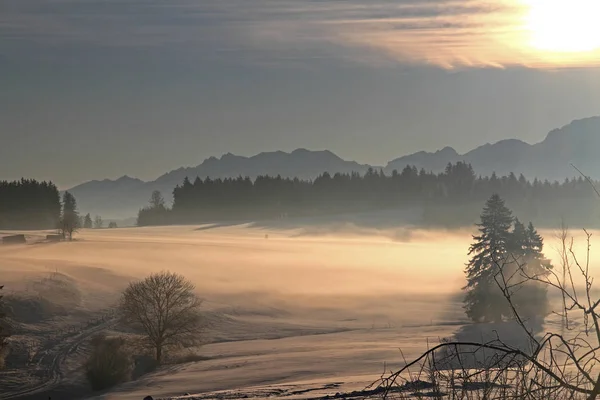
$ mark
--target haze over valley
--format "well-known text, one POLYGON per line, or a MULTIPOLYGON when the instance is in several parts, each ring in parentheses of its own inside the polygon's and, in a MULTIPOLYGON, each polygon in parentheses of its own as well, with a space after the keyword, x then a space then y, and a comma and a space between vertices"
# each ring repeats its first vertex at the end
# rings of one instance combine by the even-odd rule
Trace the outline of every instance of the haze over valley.
POLYGON ((0 400, 239 400, 600 400, 600 256, 600 33, 598 0, 126 0, 0 0, 0 400))
MULTIPOLYGON (((81 231, 76 241, 57 244, 31 244, 19 248, 0 246, 0 256, 6 296, 33 296, 44 279, 52 293, 39 292, 52 302, 70 309, 73 315, 59 313, 25 325, 13 340, 28 337, 32 346, 43 345, 43 331, 77 328, 112 308, 128 282, 168 268, 189 278, 204 299, 203 312, 209 324, 203 336, 204 345, 175 353, 170 357, 184 357, 191 352, 198 355, 197 361, 168 366, 120 387, 100 397, 106 399, 139 399, 151 393, 155 398, 197 393, 202 398, 210 398, 213 391, 223 391, 227 396, 259 398, 302 391, 308 399, 343 391, 361 390, 378 379, 385 364, 392 369, 401 366, 404 358, 414 358, 440 338, 449 337, 468 322, 462 309, 463 266, 468 259, 464 251, 470 241, 469 230, 452 232, 398 229, 315 232, 304 230, 254 228, 244 225, 228 227, 198 226, 81 231), (77 301, 69 300, 63 293, 78 293, 77 301)), ((90 343, 84 340, 61 367, 63 386, 55 390, 54 396, 65 396, 65 390, 86 397, 91 395, 81 371, 75 366, 90 354, 90 343)), ((13 375, 9 392, 14 391, 27 374, 13 375)), ((549 249, 558 244, 551 231, 543 231, 549 249)), ((43 237, 43 232, 30 232, 27 237, 33 243, 43 237)), ((122 327, 107 325, 109 334, 123 334, 122 327)), ((581 234, 577 234, 577 252, 584 250, 581 234)), ((78 340, 72 334, 62 333, 68 341, 78 340)), ((557 256, 551 249, 547 254, 557 263, 557 256)), ((39 378, 29 377, 30 382, 38 382, 39 378)), ((595 259, 591 268, 597 271, 595 259)))

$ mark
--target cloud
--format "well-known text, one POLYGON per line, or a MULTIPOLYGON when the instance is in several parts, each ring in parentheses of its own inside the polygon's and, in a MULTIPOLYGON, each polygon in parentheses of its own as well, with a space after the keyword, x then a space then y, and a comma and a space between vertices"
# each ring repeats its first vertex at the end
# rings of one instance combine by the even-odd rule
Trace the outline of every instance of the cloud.
POLYGON ((293 0, 70 0, 4 0, 0 6, 0 54, 6 54, 25 45, 35 48, 82 46, 91 49, 135 48, 140 49, 178 49, 186 54, 194 54, 198 59, 225 58, 233 62, 260 62, 266 65, 303 62, 309 64, 324 58, 373 64, 430 64, 447 68, 466 66, 487 66, 502 67, 516 65, 539 67, 562 65, 587 65, 600 58, 596 52, 566 57, 548 52, 534 51, 528 44, 528 33, 524 17, 528 11, 526 0, 293 0))

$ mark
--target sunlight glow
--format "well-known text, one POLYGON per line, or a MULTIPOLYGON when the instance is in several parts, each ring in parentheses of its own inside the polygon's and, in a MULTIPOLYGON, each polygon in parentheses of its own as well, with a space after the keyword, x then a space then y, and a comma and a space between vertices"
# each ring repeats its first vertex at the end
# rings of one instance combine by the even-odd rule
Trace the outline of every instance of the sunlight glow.
POLYGON ((529 6, 529 12, 526 18, 526 26, 530 34, 530 44, 533 48, 544 51, 568 53, 589 52, 600 49, 600 25, 597 20, 600 15, 600 0, 526 0, 529 6))

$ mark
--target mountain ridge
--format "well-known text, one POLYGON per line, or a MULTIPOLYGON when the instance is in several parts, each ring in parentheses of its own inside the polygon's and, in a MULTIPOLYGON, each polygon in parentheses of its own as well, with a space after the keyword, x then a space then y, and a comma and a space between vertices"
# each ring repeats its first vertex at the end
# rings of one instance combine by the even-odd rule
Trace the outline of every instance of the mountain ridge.
POLYGON ((242 156, 226 153, 218 157, 211 156, 194 167, 181 167, 163 174, 153 181, 145 181, 125 175, 115 180, 98 180, 86 182, 68 190, 77 198, 81 211, 113 218, 123 218, 132 216, 146 203, 153 190, 160 190, 168 200, 173 190, 186 177, 193 180, 197 177, 221 178, 243 176, 278 175, 303 179, 313 179, 323 172, 336 173, 365 172, 370 168, 382 169, 388 174, 395 170, 401 171, 407 164, 435 172, 442 172, 448 163, 462 161, 472 164, 477 174, 484 176, 493 174, 506 175, 511 172, 524 174, 529 179, 536 177, 540 179, 559 180, 576 176, 577 172, 571 167, 572 162, 593 178, 600 178, 600 157, 595 153, 600 147, 600 116, 576 120, 560 128, 550 131, 542 142, 530 144, 518 139, 507 139, 481 145, 463 154, 448 146, 434 152, 421 151, 394 159, 382 167, 369 165, 343 159, 329 150, 309 150, 301 147, 288 153, 280 150, 264 152, 251 156, 242 156))

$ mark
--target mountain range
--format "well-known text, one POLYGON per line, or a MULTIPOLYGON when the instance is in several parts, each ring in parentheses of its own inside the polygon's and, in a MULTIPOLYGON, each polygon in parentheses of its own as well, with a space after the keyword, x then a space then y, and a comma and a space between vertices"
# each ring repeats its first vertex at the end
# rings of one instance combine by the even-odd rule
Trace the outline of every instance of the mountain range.
POLYGON ((562 180, 578 175, 571 163, 593 178, 600 178, 600 116, 574 121, 562 128, 551 131, 541 143, 531 144, 515 139, 503 140, 493 144, 486 144, 464 154, 460 154, 450 146, 435 152, 420 152, 394 159, 383 166, 372 166, 342 159, 329 150, 315 151, 298 149, 290 153, 279 151, 261 153, 251 157, 238 156, 228 153, 219 158, 211 157, 194 167, 182 168, 166 173, 155 180, 147 182, 127 176, 114 180, 91 181, 68 189, 76 198, 82 212, 100 215, 106 218, 128 218, 134 216, 140 208, 146 204, 153 190, 160 190, 168 201, 174 188, 187 177, 192 181, 197 177, 221 178, 243 176, 275 175, 312 179, 324 172, 335 173, 366 172, 368 168, 381 168, 388 174, 395 169, 400 171, 408 165, 434 172, 442 172, 449 162, 465 161, 472 164, 477 174, 484 176, 493 174, 505 175, 511 172, 524 175, 530 179, 562 180))

